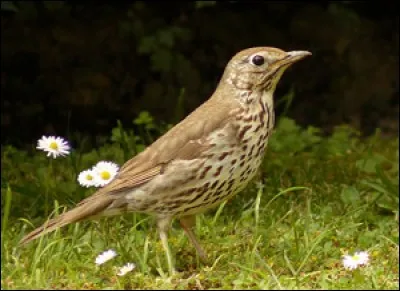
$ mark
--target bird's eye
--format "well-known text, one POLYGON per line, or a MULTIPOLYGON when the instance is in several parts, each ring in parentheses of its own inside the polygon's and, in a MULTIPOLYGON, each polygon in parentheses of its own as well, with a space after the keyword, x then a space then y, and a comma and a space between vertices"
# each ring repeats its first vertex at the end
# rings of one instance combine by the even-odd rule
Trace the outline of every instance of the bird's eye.
POLYGON ((257 55, 255 55, 252 59, 251 61, 254 65, 259 66, 263 65, 265 61, 263 56, 257 55))

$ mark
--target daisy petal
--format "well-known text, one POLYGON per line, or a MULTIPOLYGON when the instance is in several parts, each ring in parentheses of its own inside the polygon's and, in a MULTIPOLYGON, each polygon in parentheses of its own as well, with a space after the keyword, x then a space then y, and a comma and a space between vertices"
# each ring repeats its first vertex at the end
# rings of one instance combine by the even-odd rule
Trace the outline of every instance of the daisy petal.
POLYGON ((111 249, 104 252, 97 256, 95 263, 98 265, 100 265, 114 258, 117 254, 114 250, 111 249))
POLYGON ((358 261, 359 266, 360 265, 364 265, 368 264, 369 260, 369 256, 368 252, 362 251, 360 252, 356 252, 354 256, 357 257, 358 261))
POLYGON ((116 274, 119 276, 123 276, 127 274, 129 272, 130 272, 136 267, 135 264, 131 263, 127 263, 127 264, 120 268, 118 273, 116 274))

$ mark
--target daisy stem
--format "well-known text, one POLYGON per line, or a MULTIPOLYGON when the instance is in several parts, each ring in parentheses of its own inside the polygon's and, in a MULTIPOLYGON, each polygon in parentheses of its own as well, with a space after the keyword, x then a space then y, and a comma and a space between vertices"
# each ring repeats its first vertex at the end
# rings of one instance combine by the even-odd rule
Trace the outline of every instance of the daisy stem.
POLYGON ((360 270, 360 268, 359 270, 358 268, 353 271, 353 280, 358 283, 364 283, 365 280, 363 275, 360 270))
POLYGON ((49 159, 48 173, 45 185, 46 185, 45 196, 45 202, 44 209, 46 218, 49 214, 49 194, 51 186, 52 185, 50 185, 53 172, 53 163, 52 159, 49 159))

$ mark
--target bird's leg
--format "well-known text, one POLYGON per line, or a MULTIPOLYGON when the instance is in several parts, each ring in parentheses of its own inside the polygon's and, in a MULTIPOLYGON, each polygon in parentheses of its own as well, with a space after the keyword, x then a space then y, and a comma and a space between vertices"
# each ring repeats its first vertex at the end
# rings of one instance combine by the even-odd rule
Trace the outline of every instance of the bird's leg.
POLYGON ((207 262, 207 257, 205 252, 198 242, 192 229, 195 223, 195 218, 194 214, 189 216, 185 216, 180 218, 180 223, 183 229, 193 245, 196 249, 200 258, 203 262, 207 262))
POLYGON ((175 271, 172 257, 168 242, 168 231, 170 226, 171 220, 171 218, 163 218, 158 220, 157 224, 161 241, 165 252, 168 264, 168 267, 170 275, 176 274, 175 273, 175 271))

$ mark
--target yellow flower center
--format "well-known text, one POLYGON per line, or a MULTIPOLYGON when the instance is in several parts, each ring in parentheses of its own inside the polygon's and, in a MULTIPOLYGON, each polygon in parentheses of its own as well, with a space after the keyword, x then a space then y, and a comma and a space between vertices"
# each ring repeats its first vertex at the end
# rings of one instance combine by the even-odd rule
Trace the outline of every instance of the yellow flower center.
POLYGON ((360 260, 360 256, 355 254, 356 255, 353 255, 352 259, 356 261, 360 260))
POLYGON ((53 141, 53 142, 50 143, 49 148, 53 149, 54 150, 58 150, 58 144, 57 143, 53 141))
POLYGON ((100 175, 103 180, 109 180, 111 176, 109 172, 105 171, 102 171, 100 175))
POLYGON ((88 180, 93 180, 93 176, 91 175, 87 175, 86 178, 88 180))

